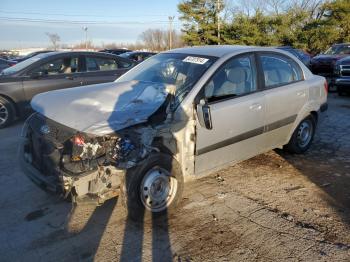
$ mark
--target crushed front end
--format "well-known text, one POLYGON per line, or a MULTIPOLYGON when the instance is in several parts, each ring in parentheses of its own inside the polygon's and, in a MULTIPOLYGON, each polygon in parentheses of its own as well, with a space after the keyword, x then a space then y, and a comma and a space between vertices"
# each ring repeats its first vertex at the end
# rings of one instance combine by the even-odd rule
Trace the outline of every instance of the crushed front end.
POLYGON ((149 127, 143 127, 124 130, 112 135, 105 135, 100 137, 80 132, 62 125, 49 119, 38 113, 34 113, 26 122, 22 133, 23 141, 20 147, 20 156, 22 165, 30 179, 44 189, 55 192, 66 198, 71 198, 76 202, 94 201, 98 204, 102 204, 106 200, 118 195, 121 183, 126 170, 134 166, 145 158, 151 150, 157 150, 150 145, 155 131, 149 127))

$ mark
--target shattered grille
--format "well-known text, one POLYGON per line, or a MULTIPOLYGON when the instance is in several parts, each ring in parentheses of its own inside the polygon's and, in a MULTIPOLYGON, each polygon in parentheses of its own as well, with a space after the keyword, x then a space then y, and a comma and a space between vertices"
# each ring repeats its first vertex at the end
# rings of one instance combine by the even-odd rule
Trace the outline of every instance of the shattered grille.
POLYGON ((74 135, 74 130, 64 126, 56 122, 46 118, 40 114, 36 114, 31 118, 29 123, 32 129, 37 133, 45 137, 46 139, 51 140, 55 140, 62 143, 64 142, 70 138, 74 135), (50 132, 44 133, 43 133, 42 129, 45 125, 49 131, 50 132))

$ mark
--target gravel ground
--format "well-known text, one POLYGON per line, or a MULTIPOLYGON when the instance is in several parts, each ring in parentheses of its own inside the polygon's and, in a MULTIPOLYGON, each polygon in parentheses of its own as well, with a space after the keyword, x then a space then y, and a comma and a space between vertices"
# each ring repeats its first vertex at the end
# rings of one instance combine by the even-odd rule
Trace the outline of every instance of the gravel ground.
POLYGON ((201 179, 186 184, 184 198, 177 214, 161 221, 155 221, 147 217, 144 224, 135 224, 129 220, 117 199, 111 200, 101 207, 87 206, 72 207, 72 205, 42 191, 30 182, 20 169, 16 160, 17 147, 22 123, 0 131, 0 244, 0 261, 168 261, 350 261, 350 190, 350 139, 349 135, 350 123, 350 97, 341 98, 330 94, 329 102, 330 106, 325 121, 319 127, 312 147, 305 155, 290 155, 278 150, 269 152, 201 179))

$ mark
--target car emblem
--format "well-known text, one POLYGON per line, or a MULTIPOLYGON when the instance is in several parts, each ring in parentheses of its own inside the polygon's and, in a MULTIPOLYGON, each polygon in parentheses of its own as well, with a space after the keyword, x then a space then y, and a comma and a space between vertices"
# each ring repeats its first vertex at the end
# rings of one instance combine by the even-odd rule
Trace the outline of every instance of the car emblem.
POLYGON ((45 135, 49 134, 50 133, 50 129, 48 125, 44 125, 40 127, 40 132, 45 135))

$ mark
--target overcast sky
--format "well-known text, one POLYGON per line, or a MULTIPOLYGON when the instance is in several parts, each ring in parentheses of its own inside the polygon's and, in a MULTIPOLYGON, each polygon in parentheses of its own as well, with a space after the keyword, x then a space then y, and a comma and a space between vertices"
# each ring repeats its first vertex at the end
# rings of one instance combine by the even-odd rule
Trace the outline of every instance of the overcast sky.
POLYGON ((175 16, 174 27, 180 29, 181 25, 178 19, 177 6, 179 0, 101 0, 97 1, 79 0, 62 0, 58 1, 36 0, 0 0, 0 49, 24 48, 29 47, 46 47, 50 45, 45 32, 56 33, 61 37, 61 44, 70 44, 79 43, 85 40, 85 34, 82 28, 88 26, 88 39, 93 41, 94 44, 110 43, 133 42, 137 40, 140 33, 149 28, 157 28, 168 29, 168 16, 175 16))

